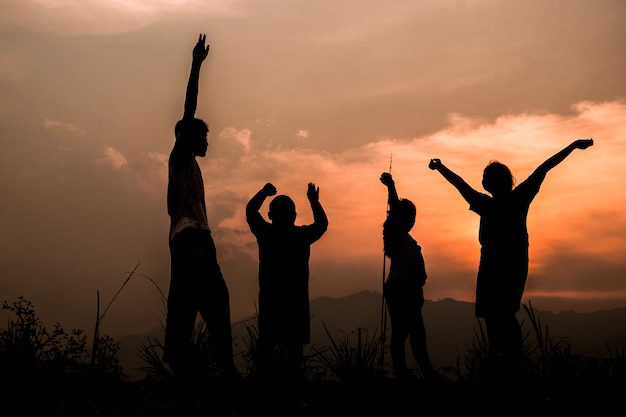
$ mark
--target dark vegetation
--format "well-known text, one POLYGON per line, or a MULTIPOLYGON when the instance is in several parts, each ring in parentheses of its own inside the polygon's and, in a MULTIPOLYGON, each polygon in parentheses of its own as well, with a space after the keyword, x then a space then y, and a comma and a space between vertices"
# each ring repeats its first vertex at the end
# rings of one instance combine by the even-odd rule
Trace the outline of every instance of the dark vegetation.
POLYGON ((281 378, 280 351, 276 352, 277 364, 273 381, 258 381, 255 372, 257 326, 254 320, 246 324, 247 335, 242 359, 245 365, 243 382, 228 385, 220 380, 218 371, 212 367, 207 332, 200 322, 194 334, 196 374, 192 380, 181 383, 174 378, 169 367, 161 361, 162 343, 157 337, 147 337, 138 353, 144 363, 145 379, 133 380, 126 376, 117 357, 119 346, 112 338, 95 333, 89 344, 85 331, 74 329, 68 333, 57 323, 51 331, 43 326, 30 301, 21 297, 13 303, 4 302, 2 307, 14 316, 0 332, 0 374, 3 380, 2 407, 11 415, 105 416, 122 415, 254 415, 267 412, 273 415, 308 416, 346 414, 414 415, 420 412, 438 413, 499 410, 504 405, 508 414, 542 412, 591 412, 595 415, 623 410, 626 405, 626 359, 624 347, 606 345, 606 351, 600 358, 574 352, 565 338, 551 336, 548 326, 536 317, 531 304, 524 305, 524 310, 533 330, 525 336, 525 375, 512 379, 502 372, 491 354, 485 335, 480 325, 469 350, 453 364, 438 369, 443 379, 439 383, 425 384, 417 371, 415 381, 399 383, 395 381, 383 359, 387 343, 375 332, 360 328, 334 338, 327 327, 328 345, 308 351, 304 366, 307 381, 295 384, 281 378))

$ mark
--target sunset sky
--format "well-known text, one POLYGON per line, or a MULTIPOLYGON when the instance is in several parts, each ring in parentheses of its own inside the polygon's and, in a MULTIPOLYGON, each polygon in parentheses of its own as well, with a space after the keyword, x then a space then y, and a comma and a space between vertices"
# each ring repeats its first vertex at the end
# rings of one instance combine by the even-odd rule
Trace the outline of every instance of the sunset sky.
POLYGON ((268 181, 296 201, 299 225, 313 221, 306 195, 308 181, 316 183, 330 222, 328 232, 312 247, 310 297, 348 295, 363 290, 382 291, 383 268, 381 228, 386 212, 386 191, 378 176, 391 167, 400 196, 414 200, 419 213, 412 235, 422 247, 429 277, 424 291, 427 299, 453 298, 473 302, 479 247, 477 238, 479 218, 441 175, 428 169, 428 160, 436 157, 480 191, 482 170, 492 158, 507 164, 521 183, 539 164, 577 138, 594 138, 594 147, 575 151, 549 174, 529 211, 530 272, 523 301, 539 309, 588 311, 626 306, 626 24, 625 0, 315 0, 0 0, 0 179, 2 231, 0 235, 0 302, 27 298, 47 325, 60 322, 64 328, 94 329, 98 292, 102 312, 136 265, 140 266, 108 310, 100 331, 117 337, 158 327, 164 318, 163 298, 169 286, 168 218, 166 210, 167 159, 174 141, 173 128, 182 113, 193 45, 204 32, 211 49, 202 69, 197 116, 210 123, 208 156, 198 159, 205 179, 207 210, 222 269, 230 291, 233 321, 255 313, 257 294, 257 245, 245 222, 244 207, 249 198, 268 181))

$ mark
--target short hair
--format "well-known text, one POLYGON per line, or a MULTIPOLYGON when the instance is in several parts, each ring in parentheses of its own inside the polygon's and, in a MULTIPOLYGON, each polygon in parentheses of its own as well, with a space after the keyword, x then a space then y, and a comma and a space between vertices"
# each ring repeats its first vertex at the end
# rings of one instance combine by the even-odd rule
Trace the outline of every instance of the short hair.
POLYGON ((485 190, 493 195, 495 193, 511 191, 515 184, 515 180, 509 168, 505 165, 496 160, 492 160, 485 168, 483 172, 483 177, 482 184, 485 190))
POLYGON ((397 253, 401 244, 400 240, 402 234, 407 233, 411 230, 415 223, 416 215, 416 207, 412 201, 404 198, 394 204, 389 212, 387 217, 383 225, 383 241, 384 251, 386 255, 390 256, 397 253))
POLYGON ((203 136, 207 134, 209 130, 208 126, 206 122, 200 119, 196 118, 183 118, 177 122, 174 129, 176 139, 180 136, 184 138, 191 137, 203 136))
POLYGON ((386 226, 392 228, 397 231, 406 232, 410 231, 415 224, 416 214, 416 206, 411 200, 403 198, 394 204, 388 215, 386 226))
POLYGON ((286 195, 279 195, 272 199, 269 205, 269 213, 270 217, 273 221, 284 222, 292 222, 295 220, 296 210, 295 204, 293 200, 286 195))

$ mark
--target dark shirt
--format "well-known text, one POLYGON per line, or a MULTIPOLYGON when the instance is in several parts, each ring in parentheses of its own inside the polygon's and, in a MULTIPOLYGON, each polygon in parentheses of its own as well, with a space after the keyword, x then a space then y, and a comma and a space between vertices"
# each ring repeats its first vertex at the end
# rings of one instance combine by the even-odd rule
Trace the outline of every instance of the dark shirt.
POLYGON ((427 277, 424 259, 422 253, 421 248, 409 233, 401 233, 393 237, 393 243, 388 244, 386 254, 390 259, 390 266, 389 277, 392 278, 396 276, 405 276, 415 280, 421 285, 424 285, 427 277))
POLYGON ((528 253, 529 241, 527 227, 527 218, 529 207, 539 189, 544 176, 532 175, 508 193, 494 197, 473 190, 466 199, 470 204, 470 209, 480 215, 479 240, 481 247, 481 254, 476 287, 476 315, 480 317, 503 312, 518 312, 528 273, 528 253))
POLYGON ((327 228, 327 221, 316 218, 312 225, 294 226, 286 228, 279 228, 263 219, 257 211, 248 215, 247 219, 250 229, 257 239, 259 254, 259 307, 260 331, 264 332, 264 337, 272 338, 278 342, 287 342, 310 343, 310 312, 308 292, 310 245, 322 237, 327 228))
POLYGON ((177 233, 189 227, 209 230, 206 212, 204 188, 202 176, 200 169, 191 150, 185 149, 176 143, 170 155, 168 166, 168 180, 167 203, 168 213, 170 217, 170 232, 169 237, 171 242, 177 233))

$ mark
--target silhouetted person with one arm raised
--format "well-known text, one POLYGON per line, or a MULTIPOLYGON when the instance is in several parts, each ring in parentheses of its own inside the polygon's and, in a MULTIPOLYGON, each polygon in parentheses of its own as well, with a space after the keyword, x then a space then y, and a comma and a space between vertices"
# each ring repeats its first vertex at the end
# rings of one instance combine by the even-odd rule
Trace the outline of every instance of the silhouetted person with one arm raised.
POLYGON ((213 357, 227 380, 237 380, 241 377, 234 365, 232 343, 230 315, 229 293, 217 259, 216 249, 207 220, 203 179, 196 157, 205 157, 208 146, 208 126, 204 121, 195 117, 201 65, 209 53, 209 45, 205 45, 205 35, 200 35, 193 49, 191 70, 186 91, 183 118, 175 124, 176 139, 169 160, 169 175, 167 197, 167 206, 170 219, 169 245, 171 258, 171 273, 168 297, 163 361, 171 365, 175 376, 186 378, 191 377, 199 366, 192 347, 192 336, 198 312, 205 322, 211 344, 213 357))
POLYGON ((259 260, 258 279, 259 285, 258 326, 258 370, 260 379, 267 380, 272 374, 275 379, 283 376, 274 359, 276 354, 286 355, 287 361, 286 377, 293 381, 302 381, 303 345, 310 343, 309 269, 310 246, 322 237, 328 226, 328 219, 319 199, 319 189, 312 183, 308 184, 307 196, 313 213, 313 223, 308 225, 295 225, 297 213, 293 200, 285 195, 278 195, 270 201, 268 215, 270 222, 264 219, 259 211, 266 198, 277 194, 277 190, 271 183, 267 183, 249 201, 246 207, 246 219, 251 231, 257 239, 259 260))
POLYGON ((390 258, 389 274, 383 286, 383 292, 391 322, 391 333, 390 350, 395 378, 401 381, 409 381, 414 378, 407 367, 405 353, 406 342, 408 337, 412 353, 419 367, 419 370, 425 380, 433 381, 439 378, 433 367, 428 353, 426 335, 422 312, 424 301, 423 287, 427 278, 425 263, 420 246, 410 234, 416 220, 416 207, 410 199, 399 199, 392 174, 385 172, 381 174, 380 181, 387 187, 389 212, 383 226, 384 255, 390 258))
POLYGON ((481 245, 480 260, 477 276, 475 310, 476 316, 484 319, 490 347, 502 361, 505 370, 520 370, 523 351, 523 336, 515 314, 520 310, 522 297, 528 273, 529 257, 529 240, 527 228, 527 216, 530 205, 537 193, 548 171, 560 163, 576 149, 585 149, 593 145, 593 139, 578 139, 545 161, 524 181, 515 187, 515 180, 508 167, 498 161, 492 161, 484 168, 482 183, 483 187, 490 195, 477 191, 470 186, 459 176, 446 167, 439 159, 432 159, 429 164, 430 169, 439 171, 460 193, 469 204, 469 209, 480 215, 479 240, 481 245))

